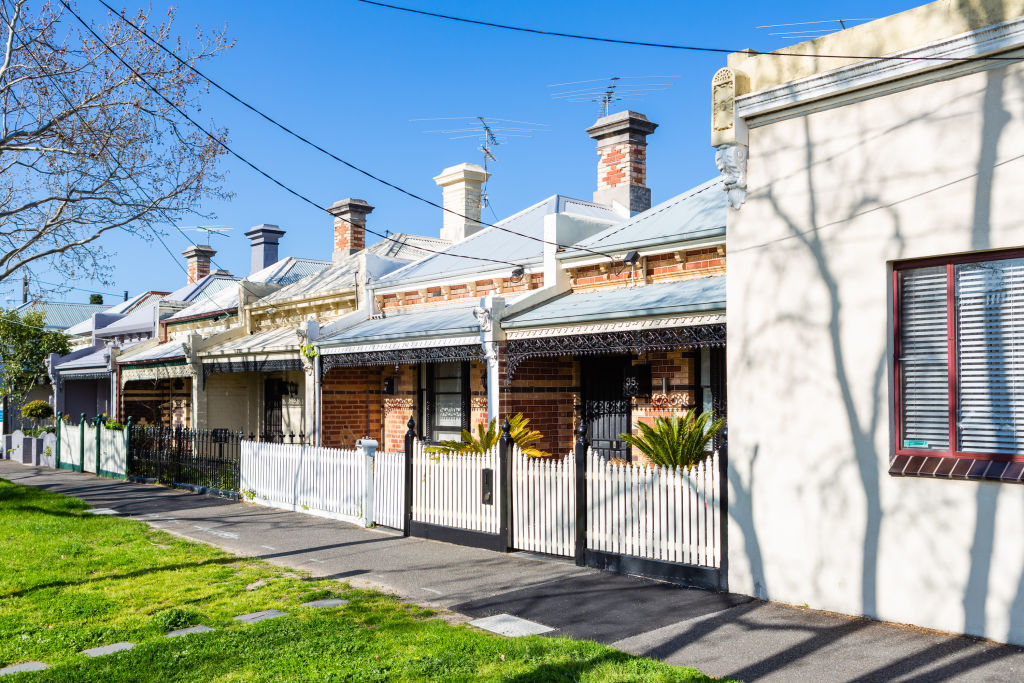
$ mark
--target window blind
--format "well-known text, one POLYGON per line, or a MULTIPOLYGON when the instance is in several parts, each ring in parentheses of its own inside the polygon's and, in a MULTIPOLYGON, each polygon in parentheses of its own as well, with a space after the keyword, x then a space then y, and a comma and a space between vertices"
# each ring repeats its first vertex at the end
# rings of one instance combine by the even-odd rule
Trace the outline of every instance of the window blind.
POLYGON ((902 448, 918 450, 949 450, 949 387, 947 298, 947 272, 944 266, 901 270, 899 280, 899 354, 901 389, 902 448))
POLYGON ((958 451, 997 454, 1016 454, 1024 451, 1024 323, 1024 258, 954 265, 957 321, 958 451))

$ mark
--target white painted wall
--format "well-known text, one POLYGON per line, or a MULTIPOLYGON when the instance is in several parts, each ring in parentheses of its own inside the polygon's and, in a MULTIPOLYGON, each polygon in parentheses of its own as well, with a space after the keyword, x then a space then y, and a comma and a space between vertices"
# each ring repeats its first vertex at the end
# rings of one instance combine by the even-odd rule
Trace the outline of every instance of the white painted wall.
POLYGON ((730 471, 729 581, 731 590, 773 600, 1024 644, 1024 485, 890 477, 888 469, 893 440, 891 334, 891 265, 894 260, 1024 246, 1024 68, 1019 63, 750 129, 747 203, 729 216, 728 336, 730 471))

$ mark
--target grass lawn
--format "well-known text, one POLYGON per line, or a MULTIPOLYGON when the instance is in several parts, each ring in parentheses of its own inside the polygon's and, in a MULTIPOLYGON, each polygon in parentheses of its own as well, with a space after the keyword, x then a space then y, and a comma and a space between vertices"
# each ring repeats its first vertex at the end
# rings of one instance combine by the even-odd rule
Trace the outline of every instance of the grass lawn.
POLYGON ((0 481, 0 667, 35 659, 51 665, 47 671, 6 676, 2 681, 37 680, 85 681, 174 680, 214 681, 310 680, 703 681, 714 680, 693 669, 679 668, 632 656, 598 644, 562 638, 533 637, 509 639, 446 623, 429 611, 377 592, 352 589, 344 583, 298 575, 258 560, 237 557, 201 544, 182 540, 140 522, 87 514, 82 500, 0 481), (288 612, 288 616, 247 626, 231 619, 235 615, 273 608, 288 612), (136 642, 137 648, 95 659, 79 654, 80 650, 121 641, 136 642), (304 608, 300 603, 328 596, 349 599, 349 605, 327 609, 304 608), (217 628, 214 632, 167 639, 165 632, 199 623, 217 628), (266 584, 252 591, 245 586, 261 580, 266 584))

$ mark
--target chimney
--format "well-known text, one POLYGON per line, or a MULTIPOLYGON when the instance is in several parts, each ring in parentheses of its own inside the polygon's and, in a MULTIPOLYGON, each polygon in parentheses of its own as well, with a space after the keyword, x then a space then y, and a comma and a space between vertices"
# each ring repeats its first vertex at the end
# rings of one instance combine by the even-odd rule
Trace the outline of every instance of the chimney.
POLYGON ((186 257, 187 263, 187 279, 189 284, 194 283, 206 276, 210 274, 210 263, 212 258, 217 252, 208 245, 193 245, 181 253, 186 257))
POLYGON ((599 157, 597 190, 593 196, 594 202, 612 206, 616 203, 629 212, 630 216, 649 209, 651 205, 651 191, 646 185, 646 139, 658 126, 641 114, 627 110, 603 117, 586 131, 597 143, 597 150, 599 157))
POLYGON ((286 233, 276 225, 268 224, 261 224, 250 229, 245 235, 251 242, 251 267, 250 274, 254 273, 267 267, 278 261, 278 253, 279 239, 286 233))
POLYGON ((337 202, 328 209, 334 217, 334 248, 332 260, 336 263, 353 254, 365 248, 365 228, 367 215, 373 211, 374 207, 365 201, 360 199, 348 198, 337 202))
POLYGON ((482 185, 491 176, 481 166, 469 163, 463 163, 445 169, 433 180, 442 188, 444 212, 440 238, 454 242, 458 242, 482 229, 480 222, 481 214, 481 195, 482 185))

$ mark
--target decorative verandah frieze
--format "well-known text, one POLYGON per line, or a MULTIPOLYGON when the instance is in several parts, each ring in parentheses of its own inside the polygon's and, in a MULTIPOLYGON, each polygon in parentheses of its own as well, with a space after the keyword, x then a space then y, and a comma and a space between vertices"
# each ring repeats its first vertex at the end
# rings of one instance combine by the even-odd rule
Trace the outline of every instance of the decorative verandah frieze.
POLYGON ((427 339, 355 346, 340 348, 321 349, 321 374, 324 375, 333 368, 443 362, 484 360, 484 351, 478 337, 455 337, 439 339, 427 339))
POLYGON ((166 364, 134 366, 122 366, 120 373, 120 384, 122 388, 130 381, 157 380, 180 378, 191 378, 195 375, 190 365, 182 362, 177 364, 166 364))
POLYGON ((204 389, 209 376, 215 373, 269 372, 296 371, 305 370, 302 360, 298 358, 292 359, 265 359, 261 360, 251 359, 231 360, 207 362, 202 363, 202 385, 204 389))
POLYGON ((607 354, 634 353, 685 348, 690 349, 724 347, 726 342, 725 315, 708 315, 669 319, 632 321, 625 323, 608 323, 509 331, 506 350, 507 364, 506 383, 510 383, 518 365, 527 358, 607 354))

